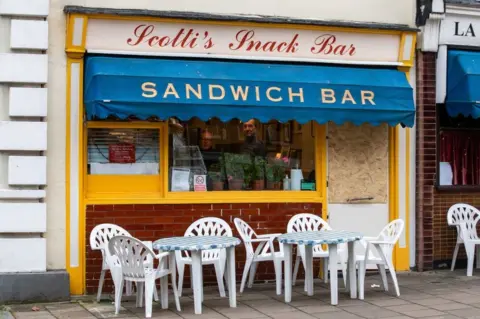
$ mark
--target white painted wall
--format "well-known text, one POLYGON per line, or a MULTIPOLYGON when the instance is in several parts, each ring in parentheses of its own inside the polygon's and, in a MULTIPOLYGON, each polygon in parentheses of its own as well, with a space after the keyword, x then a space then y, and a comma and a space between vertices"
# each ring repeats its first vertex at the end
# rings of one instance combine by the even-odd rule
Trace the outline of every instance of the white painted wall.
POLYGON ((236 1, 208 0, 199 1, 195 0, 162 1, 140 0, 135 1, 125 0, 50 0, 53 6, 68 4, 93 7, 116 8, 122 8, 158 10, 187 11, 208 13, 227 14, 260 15, 279 16, 304 19, 327 20, 337 20, 402 24, 413 25, 414 21, 415 0, 390 1, 380 0, 341 0, 329 1, 307 0, 288 1, 268 0, 261 1, 253 0, 236 1))
POLYGON ((40 272, 46 270, 46 241, 43 237, 47 229, 47 205, 43 202, 46 193, 43 187, 46 183, 46 157, 42 154, 47 148, 47 124, 44 120, 46 104, 46 87, 48 72, 48 56, 45 51, 48 47, 48 28, 46 20, 49 8, 49 0, 0 0, 0 272, 40 272))

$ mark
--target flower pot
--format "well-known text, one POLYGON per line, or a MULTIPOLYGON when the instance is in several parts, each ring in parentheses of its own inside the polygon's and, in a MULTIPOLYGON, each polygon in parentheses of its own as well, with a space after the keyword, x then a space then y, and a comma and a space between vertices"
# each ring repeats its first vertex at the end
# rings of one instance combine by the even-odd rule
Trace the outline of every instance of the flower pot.
POLYGON ((233 179, 228 181, 228 185, 230 190, 241 190, 243 185, 243 180, 237 179, 233 179))
POLYGON ((224 188, 224 182, 222 181, 213 181, 212 183, 212 187, 213 191, 222 191, 224 188))
POLYGON ((281 184, 282 183, 278 182, 267 181, 267 189, 272 190, 280 190, 281 188, 281 184))
POLYGON ((254 180, 252 184, 252 189, 255 190, 264 190, 265 188, 265 184, 264 180, 254 180))

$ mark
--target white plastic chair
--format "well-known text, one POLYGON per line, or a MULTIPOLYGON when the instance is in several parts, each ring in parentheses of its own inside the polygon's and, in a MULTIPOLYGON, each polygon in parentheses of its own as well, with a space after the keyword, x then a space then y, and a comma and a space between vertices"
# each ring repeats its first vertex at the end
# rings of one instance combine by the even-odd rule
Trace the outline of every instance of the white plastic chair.
MULTIPOLYGON (((232 230, 228 224, 222 219, 213 217, 206 217, 198 220, 191 224, 186 231, 184 236, 233 236, 232 230)), ((223 277, 225 273, 226 261, 226 254, 225 249, 213 249, 202 251, 202 265, 207 265, 214 264, 219 289, 220 297, 226 297, 223 277)), ((176 251, 176 257, 179 279, 179 295, 182 295, 185 265, 190 265, 191 278, 193 277, 192 270, 192 259, 188 251, 176 251)))
MULTIPOLYGON (((480 244, 477 232, 476 233, 475 225, 478 220, 480 215, 480 211, 470 205, 462 203, 453 205, 448 209, 447 220, 449 226, 455 226, 457 229, 457 237, 456 244, 452 260, 451 271, 454 270, 457 257, 460 245, 464 243, 468 259, 467 276, 472 276, 473 270, 473 263, 475 252, 475 245, 480 244), (462 224, 465 224, 465 236, 462 236, 462 224), (468 248, 464 238, 468 239, 468 248)), ((479 265, 480 260, 477 260, 477 268, 479 265)))
MULTIPOLYGON (((102 267, 97 295, 97 302, 100 302, 102 290, 105 278, 105 273, 112 267, 110 267, 108 251, 108 243, 113 237, 121 235, 125 236, 132 237, 128 231, 117 225, 113 224, 100 224, 93 228, 90 234, 90 248, 93 250, 100 250, 102 254, 102 267)), ((129 297, 132 293, 132 282, 126 282, 126 293, 129 297)), ((152 247, 152 242, 144 242, 151 250, 152 247)), ((155 300, 158 301, 158 294, 155 288, 154 294, 155 300)), ((151 259, 150 262, 154 262, 151 259)))
POLYGON ((274 240, 282 234, 273 234, 257 235, 255 231, 244 221, 235 217, 234 222, 237 230, 244 243, 246 251, 246 262, 244 268, 240 289, 240 293, 243 293, 248 274, 250 273, 249 277, 248 288, 251 288, 253 284, 258 262, 269 261, 273 261, 275 270, 276 280, 276 291, 277 295, 281 295, 282 291, 282 263, 284 260, 283 244, 279 243, 279 251, 276 253, 274 246, 274 240), (253 246, 254 242, 259 244, 255 250, 253 246))
MULTIPOLYGON (((323 231, 332 229, 327 222, 320 217, 314 214, 302 213, 293 216, 289 221, 287 227, 287 233, 313 231, 323 231)), ((329 255, 328 250, 323 249, 322 245, 317 245, 313 247, 313 258, 323 258, 324 260, 323 264, 324 268, 324 282, 328 283, 328 259, 329 255)), ((301 261, 304 266, 305 264, 305 249, 304 245, 298 245, 297 252, 292 281, 292 285, 295 285, 300 263, 301 261)), ((343 249, 339 244, 338 254, 341 265, 342 272, 345 285, 346 285, 346 265, 343 259, 343 249)), ((305 280, 305 291, 307 291, 307 284, 305 280)))
MULTIPOLYGON (((162 304, 163 309, 168 308, 168 275, 172 274, 172 262, 167 268, 165 259, 169 256, 169 252, 164 252, 156 254, 145 244, 141 241, 135 238, 127 236, 115 236, 109 241, 108 246, 110 256, 112 277, 115 283, 115 314, 119 314, 124 281, 137 283, 137 307, 142 307, 143 293, 145 300, 145 314, 146 318, 151 318, 152 314, 152 304, 154 291, 156 291, 155 280, 161 278, 162 304), (159 262, 159 267, 155 269, 152 262, 156 258, 159 262)), ((180 311, 180 305, 176 282, 172 277, 172 286, 177 310, 180 311)))
POLYGON ((386 226, 383 229, 377 237, 364 237, 361 242, 365 247, 365 255, 356 255, 356 262, 359 271, 358 276, 359 299, 364 300, 364 286, 366 271, 366 266, 369 264, 376 264, 382 277, 383 286, 385 291, 388 291, 388 282, 386 272, 386 266, 389 270, 395 287, 396 295, 400 296, 399 288, 395 270, 392 259, 393 255, 393 249, 404 229, 404 220, 398 219, 391 222, 386 226), (376 252, 378 256, 373 253, 376 252))

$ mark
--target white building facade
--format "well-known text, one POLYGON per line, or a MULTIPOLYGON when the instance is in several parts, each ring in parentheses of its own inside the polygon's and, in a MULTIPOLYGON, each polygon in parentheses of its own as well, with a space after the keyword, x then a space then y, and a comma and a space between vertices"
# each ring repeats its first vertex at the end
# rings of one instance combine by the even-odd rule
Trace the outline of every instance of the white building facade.
MULTIPOLYGON (((50 299, 67 298, 69 293, 76 294, 86 293, 87 274, 85 257, 87 244, 85 212, 90 206, 116 205, 115 201, 100 200, 89 202, 85 200, 87 190, 82 185, 81 164, 73 160, 78 154, 79 141, 74 129, 79 122, 72 121, 72 72, 81 72, 71 68, 72 59, 84 57, 87 24, 74 26, 84 31, 76 34, 66 29, 72 15, 99 15, 103 23, 120 21, 113 16, 127 16, 137 21, 178 18, 195 21, 211 16, 211 20, 231 21, 232 25, 263 21, 292 28, 307 28, 311 24, 334 32, 354 28, 369 41, 368 34, 392 33, 398 35, 399 57, 391 65, 381 62, 377 64, 396 68, 406 73, 411 86, 415 89, 415 68, 412 63, 415 45, 415 24, 416 2, 412 0, 389 2, 381 0, 344 0, 324 2, 302 0, 294 2, 262 1, 227 2, 218 0, 199 1, 189 0, 165 2, 146 0, 131 1, 121 0, 94 1, 90 0, 0 0, 0 102, 0 261, 0 273, 21 286, 20 281, 27 274, 35 287, 30 294, 14 298, 26 300, 43 295, 50 299), (45 277, 49 285, 40 284, 45 277)), ((377 166, 383 183, 389 191, 372 200, 353 205, 341 195, 342 187, 335 187, 346 177, 335 173, 338 163, 326 157, 325 172, 331 171, 331 178, 324 176, 337 190, 325 188, 321 199, 323 214, 336 227, 354 227, 358 222, 353 215, 367 220, 378 216, 379 225, 365 225, 365 232, 377 232, 383 224, 394 217, 404 218, 408 226, 397 252, 405 261, 400 268, 407 269, 415 265, 415 129, 398 129, 389 135, 386 128, 383 132, 385 139, 393 139, 392 145, 385 144, 385 155, 380 164, 374 162, 360 169, 366 171, 377 166)), ((346 61, 339 57, 335 64, 373 64, 366 61, 346 61)), ((349 152, 333 148, 328 149, 341 157, 349 152)), ((150 203, 132 199, 130 205, 150 203)), ((164 204, 160 199, 154 199, 151 204, 164 204)), ((3 300, 12 300, 12 296, 5 295, 3 300)), ((147 55, 140 51, 132 55, 147 55)), ((232 203, 240 200, 230 198, 232 203)), ((259 197, 258 201, 267 201, 259 197)))

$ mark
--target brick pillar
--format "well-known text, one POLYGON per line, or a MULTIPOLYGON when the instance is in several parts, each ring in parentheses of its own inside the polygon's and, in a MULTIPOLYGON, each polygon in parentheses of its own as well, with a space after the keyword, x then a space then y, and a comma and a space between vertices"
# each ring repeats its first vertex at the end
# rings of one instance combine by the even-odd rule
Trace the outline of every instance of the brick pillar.
POLYGON ((416 200, 416 253, 417 267, 419 271, 429 270, 433 268, 433 227, 435 182, 436 174, 436 120, 437 116, 436 111, 436 54, 428 52, 418 52, 417 57, 417 122, 417 146, 416 187, 417 191, 416 200))

